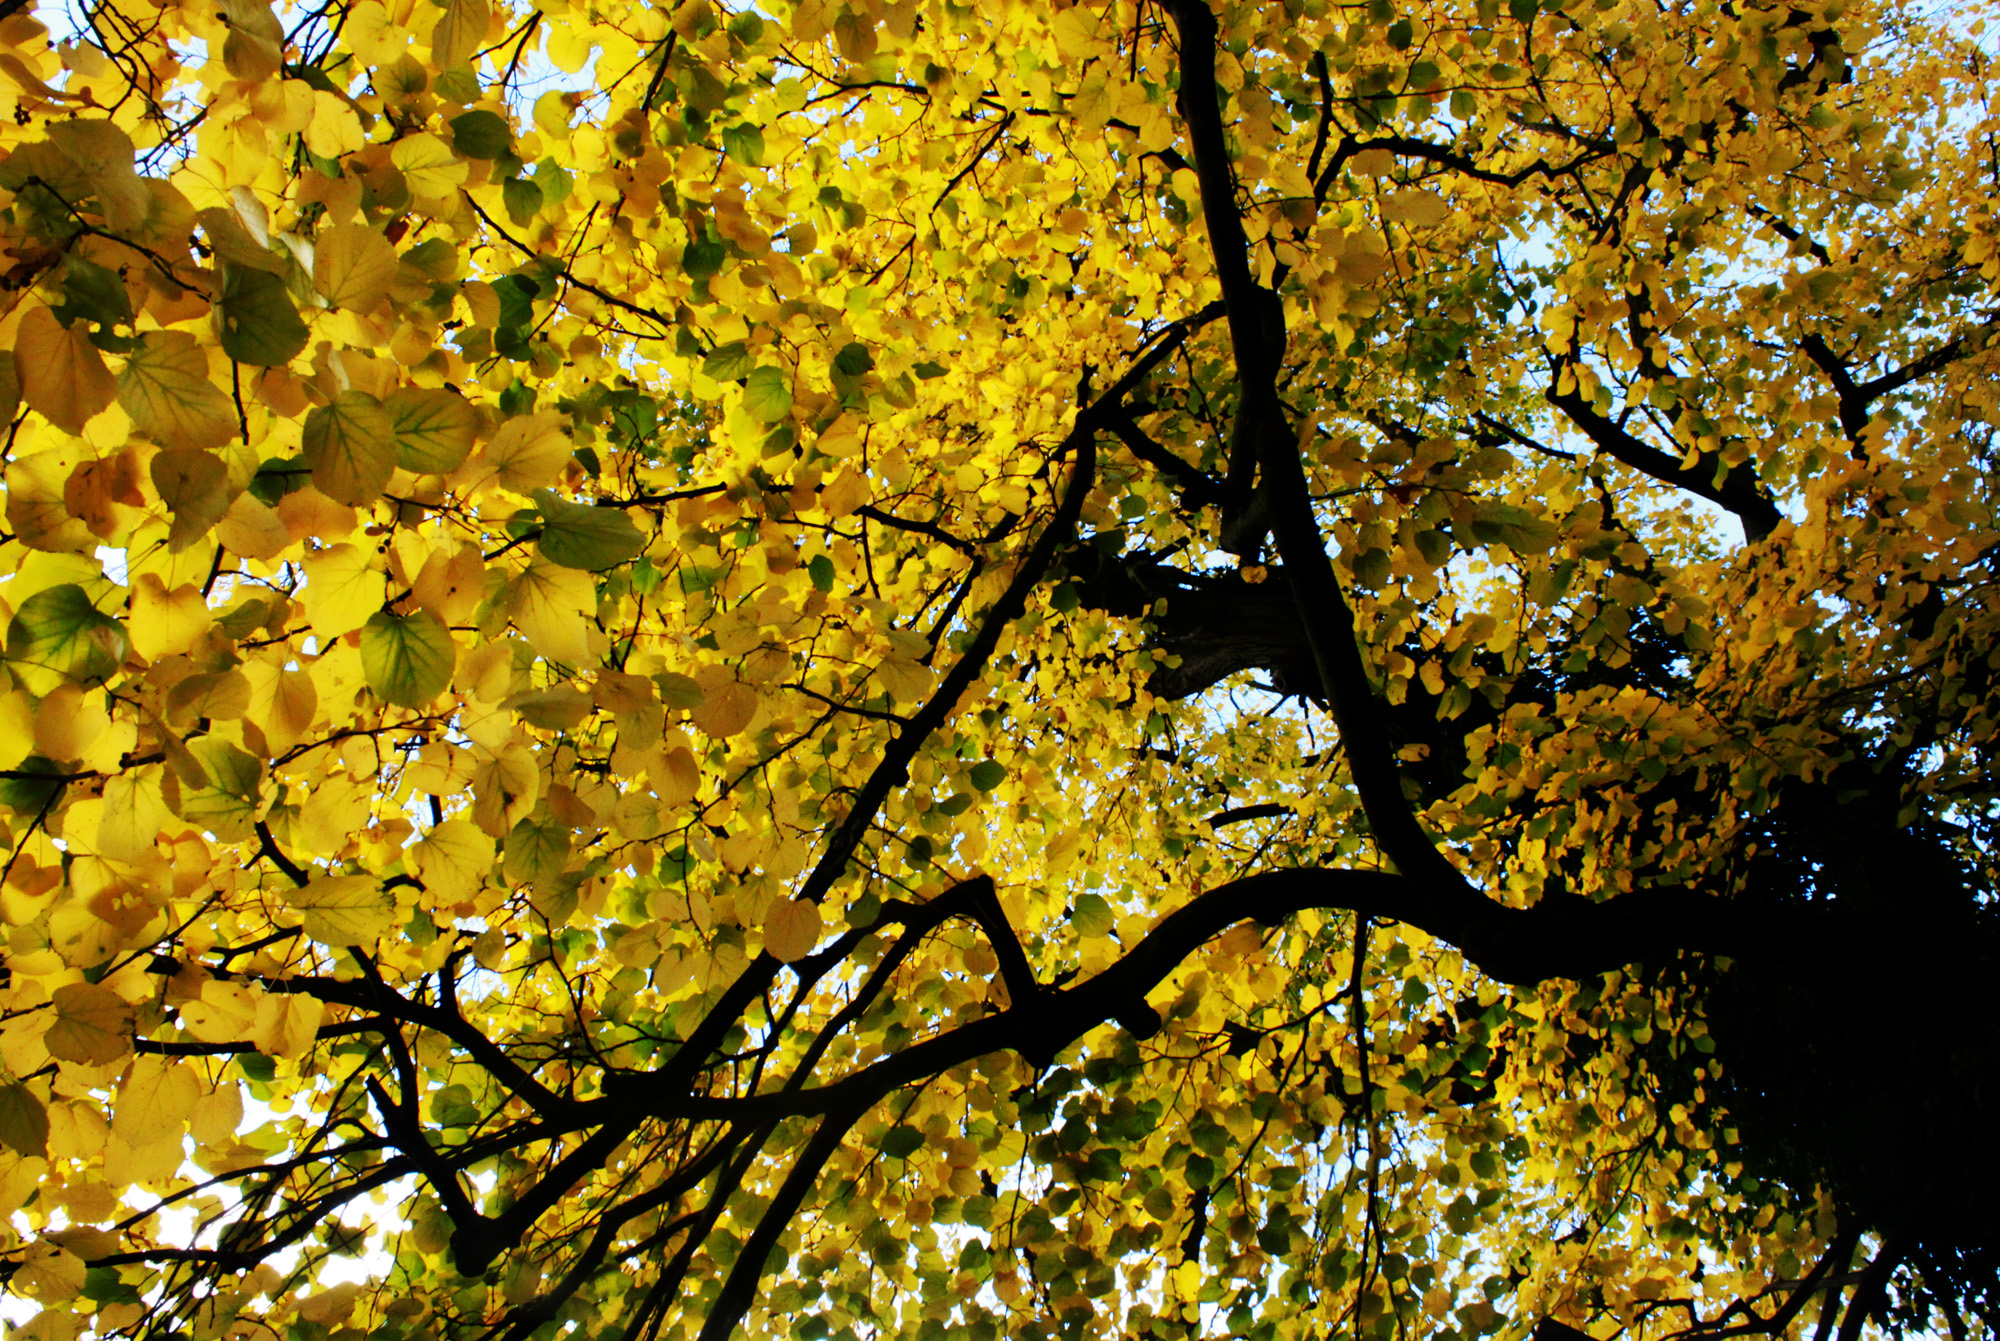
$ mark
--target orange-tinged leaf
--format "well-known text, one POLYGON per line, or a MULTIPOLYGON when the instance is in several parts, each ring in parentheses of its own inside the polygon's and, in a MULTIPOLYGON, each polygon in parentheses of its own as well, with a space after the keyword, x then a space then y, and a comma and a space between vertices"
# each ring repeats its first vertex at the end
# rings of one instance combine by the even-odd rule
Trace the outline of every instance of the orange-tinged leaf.
POLYGON ((757 695, 751 687, 729 678, 720 680, 705 686, 705 698, 689 713, 695 725, 711 737, 719 739, 733 736, 743 731, 754 717, 757 706, 757 695))
POLYGON ((79 432, 84 424, 111 404, 117 390, 116 381, 96 348, 89 342, 87 326, 81 321, 64 330, 48 308, 37 306, 26 313, 19 323, 15 354, 23 398, 30 407, 67 431, 79 432))
POLYGON ((130 1035, 133 1019, 132 1008, 126 1001, 104 987, 89 983, 72 983, 57 989, 51 998, 55 1016, 43 1040, 48 1053, 59 1060, 99 1067, 116 1061, 130 1053, 130 1035))
POLYGON ((823 918, 818 906, 810 901, 780 898, 773 901, 766 914, 763 926, 764 946, 771 955, 783 962, 792 963, 808 956, 817 944, 823 930, 823 918))

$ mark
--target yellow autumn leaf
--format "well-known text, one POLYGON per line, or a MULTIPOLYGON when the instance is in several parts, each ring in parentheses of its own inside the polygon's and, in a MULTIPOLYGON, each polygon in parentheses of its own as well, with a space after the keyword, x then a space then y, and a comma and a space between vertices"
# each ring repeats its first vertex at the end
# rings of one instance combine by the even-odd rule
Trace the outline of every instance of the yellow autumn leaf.
POLYGON ((429 133, 420 133, 397 141, 390 157, 394 166, 402 172, 411 192, 420 197, 436 199, 446 196, 467 179, 468 171, 466 163, 457 157, 443 140, 429 133))
POLYGON ((362 223, 349 223, 324 230, 314 241, 313 276, 316 289, 333 306, 364 314, 381 305, 395 284, 400 264, 395 249, 379 231, 362 223))
POLYGON ((271 992, 256 999, 254 1016, 246 1035, 259 1051, 269 1056, 292 1060, 302 1058, 314 1044, 325 1010, 322 1002, 303 993, 271 992))
POLYGON ((304 886, 285 892, 284 899, 290 907, 303 914, 306 933, 315 940, 331 946, 368 945, 388 932, 396 909, 393 896, 383 889, 380 881, 370 876, 318 876, 304 886))
POLYGON ((596 605, 596 583, 589 573, 537 560, 509 584, 508 608, 513 621, 537 653, 564 664, 582 664, 590 657, 586 613, 596 605))
POLYGON ((446 903, 463 900, 477 890, 493 867, 496 850, 493 840, 472 823, 462 819, 450 819, 432 827, 410 851, 414 868, 430 894, 446 903))
POLYGON ((377 566, 374 551, 351 543, 341 543, 313 553, 303 561, 305 580, 302 599, 314 633, 323 640, 331 640, 362 627, 382 607, 386 592, 386 576, 377 566))
POLYGON ((306 735, 317 715, 318 707, 317 691, 311 675, 303 671, 276 666, 266 661, 249 661, 241 668, 251 691, 244 716, 261 734, 265 749, 275 753, 288 749, 306 735))
POLYGON ((103 705, 103 693, 99 690, 87 690, 72 683, 60 684, 44 697, 37 710, 34 732, 34 747, 37 753, 59 761, 77 760, 109 725, 110 718, 103 705))
POLYGON ((301 435, 302 462, 311 472, 314 486, 334 501, 353 506, 365 506, 379 497, 395 471, 396 461, 393 420, 377 398, 361 390, 342 390, 330 404, 313 409, 306 416, 301 435))
POLYGON ((432 59, 440 69, 462 65, 483 42, 493 13, 487 0, 446 0, 432 34, 432 59))
POLYGON ((355 108, 336 94, 323 89, 315 89, 313 95, 313 105, 310 120, 302 135, 309 151, 323 158, 336 159, 361 149, 368 143, 355 108))
POLYGON ((161 792, 161 771, 158 765, 125 771, 105 782, 103 805, 94 839, 98 854, 120 860, 139 860, 153 853, 158 836, 173 817, 161 792))
POLYGON ((179 1137, 204 1088, 194 1067, 160 1056, 138 1057, 118 1090, 111 1130, 135 1147, 179 1137))
POLYGON ((543 411, 506 420, 482 449, 464 468, 461 473, 481 482, 488 480, 523 496, 555 482, 573 453, 570 441, 563 432, 560 418, 551 412, 543 411))
POLYGON ((187 583, 168 591, 159 575, 150 572, 141 574, 133 581, 128 629, 134 651, 149 662, 188 651, 212 624, 211 610, 198 587, 187 583))

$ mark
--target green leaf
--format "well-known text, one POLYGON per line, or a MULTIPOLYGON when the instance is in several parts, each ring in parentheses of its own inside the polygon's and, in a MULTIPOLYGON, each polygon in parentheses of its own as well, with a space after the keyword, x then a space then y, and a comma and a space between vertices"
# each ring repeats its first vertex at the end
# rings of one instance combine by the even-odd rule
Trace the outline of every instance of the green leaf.
POLYGON ((835 576, 835 568, 829 556, 822 554, 814 557, 808 565, 808 571, 815 589, 823 593, 831 592, 835 576))
POLYGON ((262 762, 254 755, 233 745, 222 737, 210 735, 189 742, 188 748, 202 766, 214 789, 243 801, 253 802, 258 799, 263 770, 262 762))
POLYGON ((532 180, 540 189, 545 205, 551 207, 559 205, 569 197, 573 190, 573 181, 568 171, 552 160, 545 158, 537 163, 532 180))
POLYGON ((502 186, 503 204, 511 221, 518 226, 525 226, 542 210, 544 202, 543 189, 532 180, 515 177, 505 181, 502 186))
POLYGON ((18 813, 32 816, 40 813, 57 799, 66 785, 68 770, 41 755, 31 755, 9 770, 14 775, 0 780, 0 803, 18 813))
POLYGON ((668 708, 678 710, 691 710, 701 705, 705 700, 705 693, 697 682, 690 677, 676 672, 662 671, 653 678, 662 702, 668 708))
POLYGON ((74 584, 61 584, 36 593, 24 601, 9 627, 6 655, 29 690, 39 695, 45 694, 67 679, 86 684, 104 680, 115 671, 124 658, 127 646, 126 634, 116 620, 98 611, 82 588, 74 584))
POLYGON ((394 392, 383 405, 390 416, 397 464, 416 473, 447 474, 462 465, 474 445, 477 431, 477 413, 465 398, 449 390, 406 387, 394 392))
POLYGON ((335 501, 352 506, 367 506, 381 496, 398 464, 393 419, 379 400, 363 391, 343 390, 330 405, 314 409, 306 415, 301 437, 302 459, 311 471, 313 485, 335 501))
POLYGON ((783 369, 771 366, 763 366, 751 371, 746 378, 743 404, 746 411, 764 423, 774 423, 788 416, 793 403, 789 380, 783 369))
POLYGON ((1478 504, 1471 526, 1475 536, 1486 544, 1502 544, 1522 555, 1536 555, 1548 552, 1556 542, 1559 533, 1552 523, 1523 507, 1495 501, 1483 501, 1478 504))
POLYGON ((744 342, 738 341, 719 346, 704 359, 702 370, 705 375, 719 382, 738 381, 747 376, 754 366, 753 358, 744 342))
POLYGON ((287 291, 283 279, 266 271, 225 263, 222 293, 214 309, 221 348, 236 362, 264 366, 283 366, 302 351, 309 334, 287 291))
POLYGON ((135 1287, 122 1279, 117 1268, 108 1266, 91 1266, 86 1269, 82 1295, 94 1303, 101 1305, 116 1304, 139 1304, 142 1298, 135 1287))
POLYGON ((491 111, 480 109, 466 112, 451 119, 450 124, 454 148, 466 157, 485 160, 497 159, 508 151, 512 143, 511 129, 505 119, 491 111))
POLYGON ((927 380, 942 376, 947 372, 944 366, 932 361, 925 360, 914 365, 911 370, 918 378, 927 380))
POLYGON ((1114 913, 1104 898, 1096 893, 1087 892, 1077 897, 1071 919, 1080 934, 1091 937, 1103 936, 1109 933, 1115 924, 1114 913))
POLYGON ((874 367, 874 360, 866 346, 855 342, 851 342, 838 351, 833 361, 836 370, 849 376, 860 376, 874 367))
POLYGON ((737 124, 729 127, 721 133, 725 154, 730 158, 747 166, 760 166, 763 161, 765 146, 760 128, 750 124, 737 124))
POLYGON ((105 328, 131 319, 133 314, 125 284, 117 273, 73 255, 67 262, 62 288, 64 303, 52 309, 58 321, 67 327, 80 318, 105 328))
POLYGON ((380 612, 370 618, 361 631, 360 654, 366 685, 386 702, 396 706, 415 709, 427 706, 448 687, 456 664, 456 646, 446 625, 426 611, 404 616, 380 612))
POLYGON ((911 1126, 899 1124, 890 1128, 883 1137, 880 1147, 885 1154, 895 1158, 906 1158, 924 1146, 926 1140, 921 1130, 911 1126))
POLYGON ((45 1157, 49 1122, 44 1104, 23 1084, 16 1082, 0 1086, 0 1142, 23 1156, 45 1157))
POLYGON ((500 301, 499 328, 531 327, 534 321, 532 301, 539 293, 540 287, 534 280, 524 275, 516 274, 501 277, 493 282, 493 288, 500 301))
POLYGON ((720 269, 725 253, 722 243, 703 241, 691 242, 684 251, 682 262, 683 271, 690 279, 698 281, 712 278, 720 269))
POLYGON ((547 488, 535 491, 534 497, 543 518, 543 529, 536 545, 540 553, 552 563, 569 568, 603 571, 633 557, 643 549, 647 539, 624 511, 569 502, 547 488))
POLYGON ((545 814, 540 818, 531 817, 517 822, 507 834, 503 868, 506 878, 514 884, 536 885, 554 879, 562 874, 571 853, 572 836, 568 827, 545 814))
POLYGON ((991 792, 1009 775, 1004 765, 989 759, 974 765, 969 771, 969 779, 976 788, 983 792, 991 792))

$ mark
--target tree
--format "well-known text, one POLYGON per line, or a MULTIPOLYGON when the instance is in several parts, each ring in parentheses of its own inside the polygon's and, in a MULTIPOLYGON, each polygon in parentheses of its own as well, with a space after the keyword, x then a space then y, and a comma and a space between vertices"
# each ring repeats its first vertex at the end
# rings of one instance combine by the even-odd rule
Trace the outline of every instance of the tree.
POLYGON ((95 0, 71 19, 10 2, 0 18, 6 529, 0 1135, 1 1266, 29 1336, 527 1337, 1200 1336, 1861 1336, 1869 1326, 1986 1334, 1999 1304, 1995 878, 1997 122, 1981 9, 1935 17, 1893 0, 1385 0, 964 7, 947 0, 631 5, 95 0))

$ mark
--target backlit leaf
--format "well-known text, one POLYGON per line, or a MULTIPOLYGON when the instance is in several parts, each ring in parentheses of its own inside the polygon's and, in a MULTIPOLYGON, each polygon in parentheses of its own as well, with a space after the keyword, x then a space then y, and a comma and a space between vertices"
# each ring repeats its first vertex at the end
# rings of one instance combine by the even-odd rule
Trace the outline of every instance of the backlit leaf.
POLYGON ((538 551, 551 562, 565 567, 597 571, 612 567, 636 555, 645 546, 645 538, 630 518, 621 510, 569 503, 551 490, 537 490, 534 496, 544 519, 538 543, 538 551))
POLYGON ((381 402, 362 391, 342 391, 331 403, 308 412, 301 435, 302 460, 312 473, 312 484, 335 501, 357 506, 371 503, 381 495, 396 467, 398 446, 394 418, 381 402))
POLYGON ((226 264, 221 295, 214 311, 221 346, 226 354, 240 363, 269 366, 286 364, 304 348, 308 333, 281 279, 265 270, 226 264))
POLYGON ((321 232, 314 241, 313 281, 320 294, 336 307, 365 314, 381 304, 396 281, 400 261, 394 248, 378 230, 359 223, 339 225, 321 232))
POLYGON ((306 934, 322 944, 338 947, 368 945, 389 932, 394 912, 394 899, 374 877, 365 876, 320 876, 284 894, 284 901, 303 916, 306 934))
POLYGON ((423 612, 406 616, 377 612, 363 625, 360 648, 363 668, 369 687, 386 701, 400 707, 423 708, 449 685, 457 653, 449 630, 433 615, 423 612))
POLYGON ((186 331, 158 331, 144 333, 117 378, 117 398, 139 430, 169 448, 200 449, 219 447, 236 435, 239 422, 228 395, 210 379, 208 355, 186 331))

